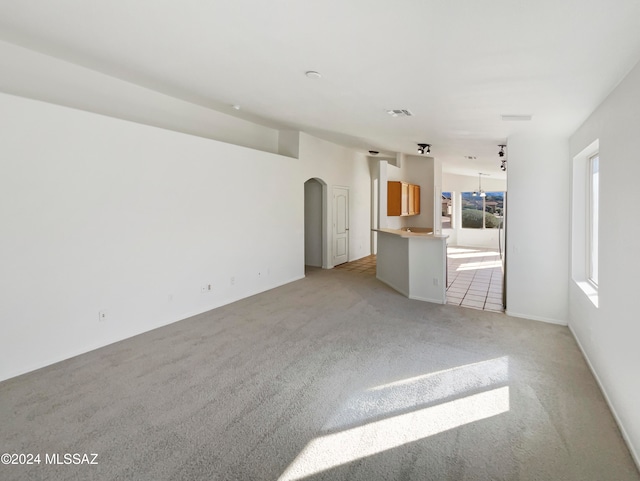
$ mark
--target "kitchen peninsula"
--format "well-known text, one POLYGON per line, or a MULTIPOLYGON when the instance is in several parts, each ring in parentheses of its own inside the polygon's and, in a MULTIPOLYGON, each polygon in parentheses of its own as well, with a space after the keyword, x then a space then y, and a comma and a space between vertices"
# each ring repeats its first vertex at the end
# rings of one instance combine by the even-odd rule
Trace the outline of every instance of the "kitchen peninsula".
POLYGON ((399 229, 380 228, 373 230, 378 233, 377 250, 377 278, 408 298, 442 304, 446 303, 446 240, 448 236, 434 235, 430 229, 411 228, 399 229))

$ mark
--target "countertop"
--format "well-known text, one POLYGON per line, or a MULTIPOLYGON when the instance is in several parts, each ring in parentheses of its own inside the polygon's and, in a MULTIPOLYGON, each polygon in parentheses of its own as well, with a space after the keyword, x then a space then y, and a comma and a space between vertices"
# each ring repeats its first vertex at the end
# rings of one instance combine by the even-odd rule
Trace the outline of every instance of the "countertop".
MULTIPOLYGON (((371 229, 375 232, 380 232, 395 235, 405 238, 414 238, 441 239, 445 239, 449 237, 448 235, 436 235, 431 232, 417 232, 398 229, 381 228, 377 229, 371 229)), ((418 229, 425 229, 423 228, 415 228, 418 229)))

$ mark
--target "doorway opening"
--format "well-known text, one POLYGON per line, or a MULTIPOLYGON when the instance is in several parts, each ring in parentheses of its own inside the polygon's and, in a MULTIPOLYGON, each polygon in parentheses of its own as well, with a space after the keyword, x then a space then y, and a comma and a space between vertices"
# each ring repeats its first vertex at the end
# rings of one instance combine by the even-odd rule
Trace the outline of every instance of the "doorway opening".
POLYGON ((321 179, 315 178, 311 178, 304 183, 304 263, 306 267, 327 268, 326 239, 327 239, 326 216, 326 194, 327 184, 321 179))
POLYGON ((452 246, 447 246, 447 276, 446 299, 447 304, 483 310, 498 312, 504 312, 503 297, 503 271, 501 255, 498 249, 452 246))
POLYGON ((449 235, 447 251, 447 277, 446 292, 447 304, 498 312, 506 312, 506 222, 508 211, 506 185, 502 188, 486 192, 472 192, 467 184, 459 191, 441 191, 443 233, 449 235))

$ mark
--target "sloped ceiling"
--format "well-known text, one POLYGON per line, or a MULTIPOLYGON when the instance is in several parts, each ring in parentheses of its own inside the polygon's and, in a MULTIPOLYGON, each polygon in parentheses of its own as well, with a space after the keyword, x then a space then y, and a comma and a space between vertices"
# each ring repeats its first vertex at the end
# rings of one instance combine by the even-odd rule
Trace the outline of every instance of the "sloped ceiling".
POLYGON ((640 3, 636 0, 455 0, 325 0, 321 1, 279 0, 262 1, 146 0, 111 1, 61 0, 44 2, 36 0, 0 1, 0 39, 60 58, 188 101, 277 128, 299 129, 359 149, 393 154, 397 152, 414 153, 418 142, 433 143, 432 154, 443 161, 443 171, 476 173, 480 170, 500 176, 498 146, 517 130, 569 136, 640 59, 640 3), (532 114, 531 122, 504 122, 501 114, 532 114), (389 109, 410 109, 414 117, 394 119, 385 112, 389 109), (313 80, 304 76, 307 70, 319 71, 323 78, 313 80))

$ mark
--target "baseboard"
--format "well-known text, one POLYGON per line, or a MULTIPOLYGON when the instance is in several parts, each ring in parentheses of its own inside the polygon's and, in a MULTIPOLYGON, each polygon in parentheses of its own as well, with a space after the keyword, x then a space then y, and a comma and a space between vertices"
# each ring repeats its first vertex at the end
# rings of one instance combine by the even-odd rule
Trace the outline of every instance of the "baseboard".
POLYGON ((296 276, 285 281, 268 286, 269 287, 260 288, 246 292, 239 296, 236 296, 223 300, 219 303, 203 310, 189 315, 185 315, 179 320, 183 320, 209 311, 253 296, 285 285, 305 278, 306 277, 304 274, 300 276, 296 276))
POLYGON ((506 310, 504 313, 512 317, 516 317, 531 320, 565 326, 568 326, 568 322, 565 320, 560 320, 551 318, 547 318, 538 316, 534 316, 526 314, 518 313, 512 311, 506 310))
POLYGON ((418 296, 407 296, 411 299, 438 304, 446 304, 446 301, 443 302, 441 299, 430 298, 426 298, 418 296))
POLYGON ((385 284, 401 294, 408 298, 409 298, 409 293, 404 291, 404 289, 401 289, 394 285, 394 284, 382 279, 376 275, 376 278, 381 282, 385 284))
POLYGON ((363 259, 372 255, 371 253, 360 256, 361 257, 350 259, 349 258, 348 262, 353 262, 358 260, 363 259))
POLYGON ((240 296, 223 300, 219 303, 205 308, 186 312, 179 315, 177 319, 170 320, 166 322, 160 323, 148 329, 137 330, 129 333, 123 337, 117 336, 111 339, 106 339, 89 345, 56 357, 50 358, 42 362, 30 365, 9 373, 4 377, 0 378, 0 382, 8 380, 49 366, 87 353, 134 337, 190 318, 246 298, 271 290, 304 278, 306 276, 302 275, 290 279, 267 287, 247 292, 240 296))
POLYGON ((602 393, 609 408, 612 413, 617 425, 634 461, 639 471, 640 471, 640 458, 628 435, 614 406, 611 401, 609 396, 605 388, 591 362, 578 337, 572 327, 568 325, 569 329, 581 352, 602 393))
MULTIPOLYGON (((142 331, 136 334, 120 339, 121 340, 125 340, 130 338, 156 329, 161 328, 173 323, 183 321, 188 319, 242 300, 253 296, 285 285, 305 278, 305 274, 301 276, 297 276, 290 279, 270 286, 265 288, 261 288, 249 291, 239 296, 236 296, 224 299, 212 305, 196 310, 184 312, 178 316, 178 319, 170 321, 147 330, 142 331)), ((113 342, 120 342, 118 340, 113 342)))
MULTIPOLYGON (((76 357, 101 348, 129 338, 133 337, 147 331, 133 334, 124 338, 120 338, 113 340, 108 340, 105 342, 94 343, 80 349, 74 350, 60 356, 53 357, 37 363, 28 365, 15 371, 9 373, 4 377, 0 378, 0 383, 29 373, 30 373, 47 367, 76 357)), ((164 326, 164 325, 155 327, 151 330, 164 326)), ((173 321, 167 324, 170 324, 178 321, 173 321)))
POLYGON ((401 289, 394 285, 394 284, 384 280, 376 276, 379 281, 385 284, 404 296, 410 299, 433 303, 438 304, 447 304, 439 299, 426 298, 418 296, 413 296, 411 295, 403 289, 401 289))

